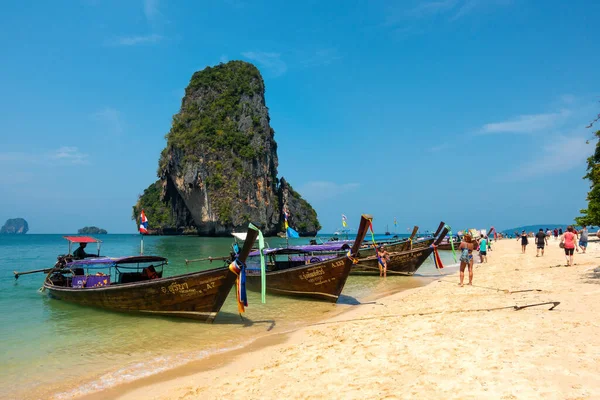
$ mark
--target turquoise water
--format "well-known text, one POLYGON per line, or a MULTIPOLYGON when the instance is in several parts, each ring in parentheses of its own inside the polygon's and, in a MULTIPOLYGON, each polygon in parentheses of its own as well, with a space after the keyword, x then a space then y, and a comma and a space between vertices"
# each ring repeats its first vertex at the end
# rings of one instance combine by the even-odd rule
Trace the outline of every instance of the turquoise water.
MULTIPOLYGON (((45 275, 41 273, 22 276, 16 281, 12 272, 48 268, 54 264, 57 255, 68 252, 68 245, 61 235, 0 235, 0 347, 0 389, 4 396, 15 398, 36 398, 51 395, 61 398, 97 390, 138 378, 228 349, 238 348, 265 334, 289 330, 348 309, 377 297, 428 283, 428 279, 416 277, 395 277, 382 280, 376 277, 350 277, 339 303, 335 305, 315 301, 269 296, 266 304, 260 304, 260 294, 249 292, 249 306, 242 322, 237 312, 234 294, 229 296, 214 324, 170 318, 129 315, 87 308, 51 299, 39 291, 45 275)), ((170 260, 164 276, 221 266, 221 262, 185 265, 185 259, 227 255, 233 240, 225 238, 170 237, 144 237, 144 253, 165 256, 170 260)), ((140 235, 102 235, 102 255, 121 256, 140 254, 140 235)), ((419 271, 422 275, 435 272, 430 259, 419 271)), ((266 238, 271 247, 284 245, 285 239, 266 238)), ((452 263, 451 254, 442 251, 443 262, 452 263)), ((289 244, 307 244, 309 239, 293 239, 289 244)), ((95 251, 95 245, 88 245, 87 252, 95 251)))

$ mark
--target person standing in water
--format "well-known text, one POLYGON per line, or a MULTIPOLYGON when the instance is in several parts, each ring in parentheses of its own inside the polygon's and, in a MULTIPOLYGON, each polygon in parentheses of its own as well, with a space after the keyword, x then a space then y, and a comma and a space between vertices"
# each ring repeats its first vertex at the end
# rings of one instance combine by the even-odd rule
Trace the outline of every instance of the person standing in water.
POLYGON ((580 237, 579 242, 579 246, 582 250, 582 254, 586 254, 586 249, 588 245, 588 230, 587 228, 584 224, 582 228, 579 232, 580 237))
POLYGON ((536 235, 535 241, 536 241, 537 246, 536 257, 540 257, 540 249, 542 257, 544 254, 544 249, 546 244, 547 246, 548 242, 548 236, 544 233, 542 228, 541 227, 539 231, 536 235))
POLYGON ((480 262, 483 263, 487 263, 487 254, 488 240, 486 236, 482 236, 479 242, 480 254, 480 262))
POLYGON ((463 287, 464 277, 464 271, 468 266, 469 274, 469 281, 468 285, 472 285, 473 275, 473 257, 472 253, 474 249, 474 244, 470 235, 466 234, 458 247, 461 252, 460 261, 460 281, 459 286, 463 287))
POLYGON ((524 229, 520 235, 521 236, 516 239, 521 241, 522 253, 525 254, 526 248, 526 247, 528 244, 528 238, 527 234, 524 229))
POLYGON ((567 230, 562 237, 561 243, 563 243, 564 247, 567 264, 567 266, 574 266, 573 259, 574 251, 576 248, 579 252, 579 248, 577 245, 577 236, 572 226, 568 226, 567 230))

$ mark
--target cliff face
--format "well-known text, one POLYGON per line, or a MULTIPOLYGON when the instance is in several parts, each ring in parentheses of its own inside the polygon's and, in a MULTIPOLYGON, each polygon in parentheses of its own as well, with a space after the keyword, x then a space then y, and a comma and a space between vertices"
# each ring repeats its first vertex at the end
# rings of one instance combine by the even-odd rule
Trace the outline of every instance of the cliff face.
MULTIPOLYGON (((272 235, 280 231, 282 222, 282 198, 289 199, 289 209, 296 221, 301 233, 307 235, 316 233, 315 227, 319 225, 314 210, 294 192, 292 196, 277 179, 277 147, 264 96, 264 83, 258 69, 250 63, 234 61, 194 73, 186 90, 179 113, 174 115, 171 131, 166 135, 167 145, 161 154, 158 172, 160 181, 147 189, 134 209, 135 217, 150 195, 156 196, 159 185, 162 208, 158 214, 171 210, 162 227, 164 233, 171 229, 178 233, 194 231, 204 236, 225 236, 236 230, 245 230, 249 221, 259 224, 266 235, 272 235)), ((144 208, 152 226, 152 213, 144 208)))
POLYGON ((0 234, 26 234, 28 231, 28 224, 26 220, 22 218, 17 218, 13 219, 8 219, 4 225, 0 229, 0 234))

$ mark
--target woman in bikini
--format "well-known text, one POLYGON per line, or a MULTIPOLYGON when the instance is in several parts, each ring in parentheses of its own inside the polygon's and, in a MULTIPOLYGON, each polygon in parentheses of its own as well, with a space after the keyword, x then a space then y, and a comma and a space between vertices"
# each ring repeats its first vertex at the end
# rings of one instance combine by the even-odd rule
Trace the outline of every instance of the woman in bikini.
POLYGON ((468 285, 472 285, 473 275, 473 257, 472 253, 474 249, 474 245, 472 239, 470 235, 465 235, 462 240, 460 244, 459 249, 461 251, 460 262, 460 281, 459 286, 463 287, 464 277, 464 273, 467 266, 469 271, 469 281, 468 285))

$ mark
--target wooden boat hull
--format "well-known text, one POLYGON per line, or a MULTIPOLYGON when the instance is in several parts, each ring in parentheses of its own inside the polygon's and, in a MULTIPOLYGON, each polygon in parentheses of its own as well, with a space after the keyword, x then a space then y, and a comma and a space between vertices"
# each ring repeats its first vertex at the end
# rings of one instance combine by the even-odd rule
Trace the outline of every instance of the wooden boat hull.
POLYGON ((43 287, 49 294, 53 298, 85 306, 95 307, 120 312, 136 312, 163 316, 188 318, 208 322, 212 322, 222 306, 236 280, 236 276, 227 268, 217 268, 212 270, 196 272, 187 274, 138 282, 112 285, 92 288, 75 288, 53 285, 46 280, 43 287))
MULTIPOLYGON (((266 292, 272 294, 299 297, 305 297, 335 303, 339 298, 351 269, 352 261, 346 257, 339 257, 324 262, 314 263, 277 271, 266 272, 266 292)), ((260 274, 254 271, 248 271, 246 279, 247 289, 255 291, 261 291, 260 274)))
MULTIPOLYGON (((401 252, 390 253, 390 258, 387 264, 387 275, 413 275, 429 256, 433 251, 433 247, 427 247, 401 252)), ((359 259, 359 263, 352 267, 351 274, 364 275, 379 275, 379 268, 377 256, 372 256, 363 259, 359 259)))
MULTIPOLYGON (((394 275, 413 275, 429 256, 433 251, 433 245, 437 246, 447 234, 447 228, 444 228, 439 236, 434 239, 430 239, 414 244, 412 250, 396 252, 389 252, 389 260, 387 264, 387 274, 394 275)), ((376 255, 364 258, 359 258, 359 262, 352 267, 351 274, 374 275, 379 275, 379 261, 376 255)))

